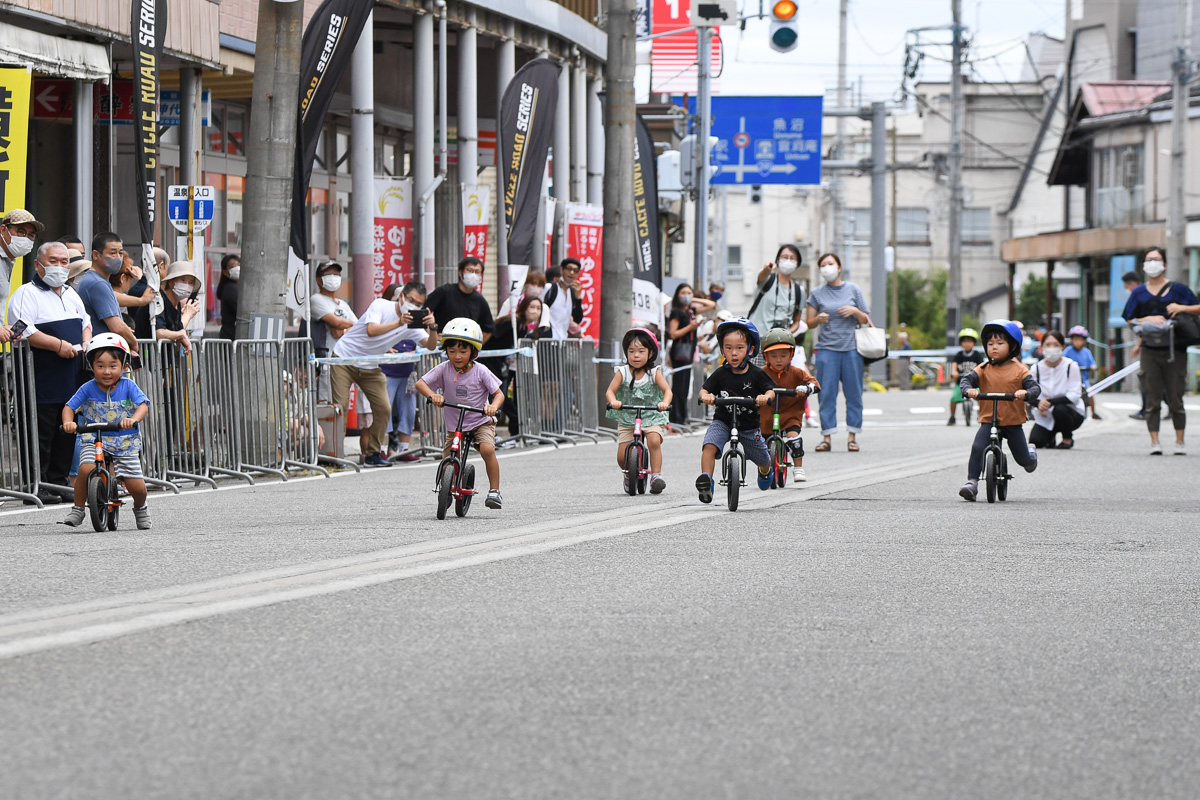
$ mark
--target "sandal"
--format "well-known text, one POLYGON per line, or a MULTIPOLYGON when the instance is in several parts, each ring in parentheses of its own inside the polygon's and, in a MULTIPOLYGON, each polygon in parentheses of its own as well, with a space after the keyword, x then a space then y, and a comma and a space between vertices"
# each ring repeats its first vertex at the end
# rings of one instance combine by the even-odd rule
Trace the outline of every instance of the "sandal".
POLYGON ((856 441, 848 441, 848 451, 853 452, 859 452, 860 448, 856 441))
POLYGON ((815 447, 815 452, 827 452, 831 451, 831 442, 828 440, 823 441, 815 447))

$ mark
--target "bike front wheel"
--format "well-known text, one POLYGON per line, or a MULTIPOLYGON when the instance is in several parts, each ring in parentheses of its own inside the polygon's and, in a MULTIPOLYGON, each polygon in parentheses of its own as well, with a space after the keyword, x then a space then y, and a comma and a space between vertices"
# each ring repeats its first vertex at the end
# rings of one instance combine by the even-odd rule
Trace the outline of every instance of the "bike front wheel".
POLYGON ((999 474, 997 480, 997 499, 1002 502, 1007 500, 1009 477, 1008 479, 1007 461, 1007 457, 1002 455, 999 461, 999 474))
POLYGON ((87 502, 93 527, 96 532, 103 532, 108 524, 108 476, 99 469, 95 469, 88 475, 87 484, 87 502))
POLYGON ((788 453, 785 446, 782 442, 778 442, 774 450, 773 479, 775 488, 781 489, 786 487, 788 470, 788 453))
POLYGON ((738 506, 743 467, 741 453, 733 452, 727 456, 725 463, 725 474, 727 490, 727 504, 730 511, 736 511, 738 506))
POLYGON ((638 484, 640 480, 642 459, 640 453, 641 446, 636 442, 627 445, 624 461, 624 469, 626 477, 626 490, 629 495, 634 496, 638 493, 638 484))
POLYGON ((467 465, 464 469, 462 476, 460 488, 463 492, 462 496, 455 499, 455 512, 458 517, 465 517, 469 509, 473 496, 473 491, 475 484, 475 469, 474 465, 467 465))
POLYGON ((444 520, 448 509, 451 503, 451 490, 453 485, 455 469, 453 463, 446 463, 439 472, 439 482, 437 490, 438 497, 437 512, 437 519, 444 520))
POLYGON ((985 453, 984 464, 984 474, 986 489, 987 503, 995 503, 997 496, 997 488, 999 477, 999 461, 994 450, 990 449, 985 453))

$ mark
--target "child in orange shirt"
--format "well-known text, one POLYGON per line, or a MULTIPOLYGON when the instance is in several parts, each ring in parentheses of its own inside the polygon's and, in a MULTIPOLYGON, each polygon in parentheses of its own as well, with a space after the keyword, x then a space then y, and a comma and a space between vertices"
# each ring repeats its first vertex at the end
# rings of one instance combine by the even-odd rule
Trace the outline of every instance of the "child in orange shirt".
MULTIPOLYGON (((768 332, 763 341, 765 372, 782 389, 800 389, 803 394, 792 397, 779 396, 780 428, 793 459, 793 481, 798 483, 807 480, 802 466, 804 451, 801 433, 808 397, 820 391, 820 386, 817 380, 804 369, 791 364, 796 348, 795 335, 783 328, 775 328, 768 332)), ((774 404, 760 408, 761 432, 765 439, 774 431, 774 404)), ((758 485, 760 489, 768 489, 771 484, 770 467, 759 467, 758 485)))

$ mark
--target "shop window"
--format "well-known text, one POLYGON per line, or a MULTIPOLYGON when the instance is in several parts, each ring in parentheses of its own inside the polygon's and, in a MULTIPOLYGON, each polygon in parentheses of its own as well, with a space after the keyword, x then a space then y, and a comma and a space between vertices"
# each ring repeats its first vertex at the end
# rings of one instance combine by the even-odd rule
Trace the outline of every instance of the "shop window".
POLYGON ((209 152, 218 153, 224 153, 225 119, 225 108, 223 104, 213 103, 210 115, 209 124, 206 130, 208 144, 207 148, 209 152))
POLYGON ((899 244, 916 245, 926 245, 930 244, 928 218, 928 210, 924 208, 898 208, 897 213, 897 233, 896 237, 899 244))
POLYGON ((1096 167, 1094 176, 1095 222, 1098 227, 1114 227, 1145 222, 1144 203, 1144 164, 1143 145, 1134 145, 1101 149, 1096 152, 1096 167))
POLYGON ((226 109, 225 120, 226 146, 225 152, 230 155, 245 156, 244 130, 245 124, 245 112, 231 107, 226 109))
POLYGON ((988 245, 992 244, 991 215, 989 208, 965 208, 963 211, 961 233, 961 240, 964 244, 981 245, 988 245))
POLYGON ((849 209, 847 212, 847 231, 851 234, 851 238, 857 242, 864 242, 869 243, 871 236, 871 209, 849 209))

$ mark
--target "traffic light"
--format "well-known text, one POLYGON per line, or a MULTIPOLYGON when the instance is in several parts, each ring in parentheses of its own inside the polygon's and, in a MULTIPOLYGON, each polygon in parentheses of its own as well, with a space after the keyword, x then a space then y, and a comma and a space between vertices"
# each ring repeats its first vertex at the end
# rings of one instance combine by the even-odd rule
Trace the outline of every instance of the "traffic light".
POLYGON ((789 52, 798 46, 798 23, 796 18, 798 7, 795 0, 775 0, 772 9, 772 20, 770 30, 770 47, 777 52, 789 52))

